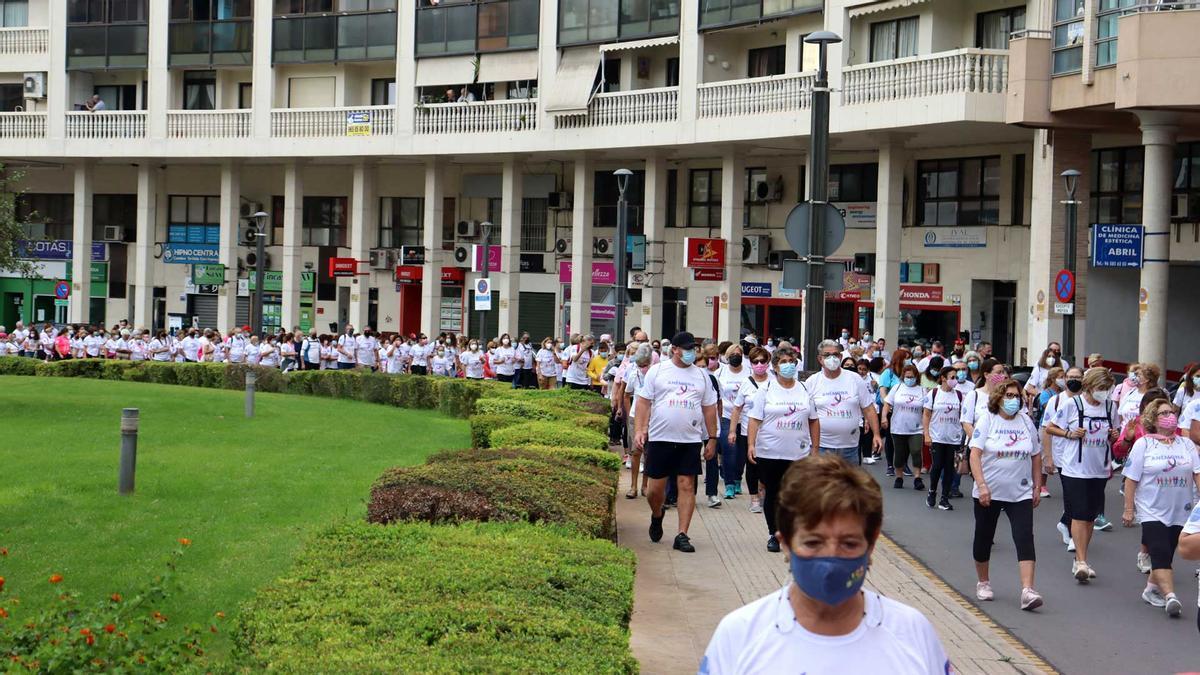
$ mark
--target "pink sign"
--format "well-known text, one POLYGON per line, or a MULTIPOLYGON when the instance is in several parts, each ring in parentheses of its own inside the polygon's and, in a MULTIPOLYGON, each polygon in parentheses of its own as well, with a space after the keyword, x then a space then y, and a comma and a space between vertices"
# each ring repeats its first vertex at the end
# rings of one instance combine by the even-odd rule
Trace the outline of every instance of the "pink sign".
POLYGON ((592 320, 616 320, 616 307, 613 305, 599 305, 593 304, 591 307, 591 313, 590 315, 592 320))
MULTIPOLYGON (((616 285, 616 275, 615 264, 610 262, 592 262, 592 285, 609 286, 616 285)), ((559 277, 560 283, 568 284, 571 283, 573 267, 572 261, 559 261, 559 277)))
MULTIPOLYGON (((489 272, 501 272, 502 251, 502 247, 497 245, 488 246, 488 251, 489 263, 488 268, 489 272)), ((479 272, 483 270, 483 264, 484 246, 480 245, 473 245, 473 259, 472 272, 479 272)))

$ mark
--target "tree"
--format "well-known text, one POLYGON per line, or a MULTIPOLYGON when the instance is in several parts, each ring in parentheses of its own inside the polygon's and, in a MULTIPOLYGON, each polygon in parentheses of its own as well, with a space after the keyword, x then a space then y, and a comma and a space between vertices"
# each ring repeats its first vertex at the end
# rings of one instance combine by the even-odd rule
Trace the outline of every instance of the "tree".
POLYGON ((32 261, 18 258, 18 242, 28 237, 22 222, 17 217, 17 200, 20 192, 12 186, 20 184, 23 174, 11 171, 0 163, 0 271, 15 272, 27 278, 35 276, 38 266, 32 261))

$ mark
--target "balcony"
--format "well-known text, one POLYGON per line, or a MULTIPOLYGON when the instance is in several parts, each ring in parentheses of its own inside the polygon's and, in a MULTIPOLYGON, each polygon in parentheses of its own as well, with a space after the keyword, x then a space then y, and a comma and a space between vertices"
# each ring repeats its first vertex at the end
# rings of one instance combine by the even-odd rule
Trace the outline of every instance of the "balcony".
POLYGON ((703 118, 718 118, 756 114, 796 111, 809 108, 811 100, 811 90, 816 76, 812 74, 792 73, 787 74, 702 84, 698 88, 698 117, 703 118))
POLYGON ((989 50, 969 48, 914 57, 848 67, 843 72, 843 105, 854 105, 960 93, 1003 94, 1007 91, 1008 66, 1008 52, 1004 50, 989 50))
POLYGON ((396 55, 397 22, 396 11, 329 15, 276 17, 273 26, 273 56, 275 64, 356 61, 394 59, 396 55))
POLYGON ((66 112, 66 138, 71 139, 135 139, 146 138, 146 111, 103 111, 101 112, 66 112))
POLYGON ((46 54, 48 48, 49 32, 47 28, 15 27, 17 28, 0 28, 0 54, 10 55, 46 54))
POLYGON ((518 99, 470 103, 466 104, 449 103, 417 105, 416 109, 415 134, 451 134, 526 131, 535 130, 537 126, 537 99, 518 99))
POLYGON ((17 139, 41 139, 46 137, 46 112, 1 112, 0 117, 0 139, 10 140, 17 139))
POLYGON ((279 109, 271 111, 271 135, 278 138, 331 138, 389 136, 394 133, 395 110, 394 106, 360 106, 356 107, 294 109, 279 109))
POLYGON ((476 0, 469 3, 422 7, 416 8, 416 44, 417 56, 464 54, 538 48, 539 0, 476 0))
POLYGON ((580 115, 563 115, 555 117, 555 126, 559 129, 576 129, 628 125, 667 123, 676 121, 678 114, 678 86, 620 92, 600 93, 595 95, 589 104, 587 113, 580 115))
POLYGON ((167 134, 169 138, 188 139, 206 139, 247 138, 251 136, 252 130, 251 112, 247 110, 173 110, 167 112, 167 134))

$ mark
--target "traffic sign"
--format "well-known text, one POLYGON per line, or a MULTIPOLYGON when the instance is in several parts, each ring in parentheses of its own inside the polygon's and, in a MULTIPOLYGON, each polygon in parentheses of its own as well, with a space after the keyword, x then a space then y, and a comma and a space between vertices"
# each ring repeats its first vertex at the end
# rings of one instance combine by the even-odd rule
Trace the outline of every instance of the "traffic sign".
POLYGON ((69 307, 69 300, 63 299, 55 299, 54 304, 55 307, 69 307))
POLYGON ((822 256, 831 256, 845 240, 845 221, 839 210, 829 203, 804 202, 796 205, 788 215, 785 225, 785 232, 787 240, 792 249, 802 255, 808 255, 813 209, 823 210, 824 250, 815 254, 822 256))
MULTIPOLYGON (((784 260, 784 271, 781 289, 803 290, 807 288, 810 280, 810 268, 808 262, 804 260, 784 260)), ((844 288, 844 278, 845 266, 840 263, 827 263, 823 266, 823 278, 822 287, 825 292, 841 292, 844 288)))
POLYGON ((70 294, 70 285, 66 280, 61 280, 56 282, 54 289, 55 298, 61 300, 65 300, 69 298, 70 294))
POLYGON ((492 302, 490 284, 490 279, 486 278, 479 278, 475 284, 475 309, 478 311, 490 311, 492 302))
POLYGON ((1074 303, 1068 302, 1065 303, 1061 302, 1056 302, 1054 305, 1054 313, 1060 315, 1074 315, 1074 303))
POLYGON ((1075 293, 1076 279, 1074 274, 1070 270, 1062 269, 1057 274, 1055 278, 1055 296, 1060 303, 1071 303, 1075 293))

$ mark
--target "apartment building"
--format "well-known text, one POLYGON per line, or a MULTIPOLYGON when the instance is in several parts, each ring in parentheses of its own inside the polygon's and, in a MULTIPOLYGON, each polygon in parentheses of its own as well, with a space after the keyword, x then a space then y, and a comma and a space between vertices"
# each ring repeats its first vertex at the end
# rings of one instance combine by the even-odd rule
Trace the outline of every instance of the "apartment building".
MULTIPOLYGON (((628 192, 632 248, 627 322, 662 336, 684 329, 725 339, 749 327, 764 335, 800 336, 802 293, 782 287, 782 260, 793 255, 782 230, 789 211, 807 192, 810 99, 818 53, 802 37, 825 28, 845 38, 829 50, 833 96, 830 198, 846 216, 848 233, 833 259, 846 267, 846 289, 827 296, 827 331, 949 338, 967 330, 1016 362, 1031 360, 1058 327, 1043 303, 1061 220, 1055 168, 1094 151, 1080 144, 1077 158, 1063 153, 1057 113, 1017 96, 1012 36, 1031 46, 1055 25, 1049 0, 200 0, 1 0, 0 5, 0 142, 9 170, 21 173, 20 211, 30 222, 29 256, 40 259, 42 280, 0 278, 0 324, 18 319, 226 327, 247 322, 253 269, 266 267, 266 324, 327 330, 347 323, 398 332, 516 332, 611 331, 615 321, 613 264, 618 167, 635 171, 628 192), (709 238, 727 242, 723 268, 688 267, 684 240, 709 238), (259 261, 245 235, 248 216, 268 213, 266 259, 259 261), (475 312, 473 286, 486 263, 492 280, 492 311, 475 312), (224 265, 224 280, 194 277, 196 265, 224 265), (338 258, 361 261, 355 276, 335 275, 338 258), (71 299, 55 303, 54 281, 70 278, 71 299), (489 260, 483 261, 484 223, 491 223, 489 260), (105 102, 99 113, 85 109, 94 94, 105 102)), ((1044 83, 1061 79, 1027 49, 1019 76, 1044 83)), ((1070 129, 1102 150, 1111 135, 1070 129)), ((1106 287, 1123 294, 1127 273, 1106 287)))

